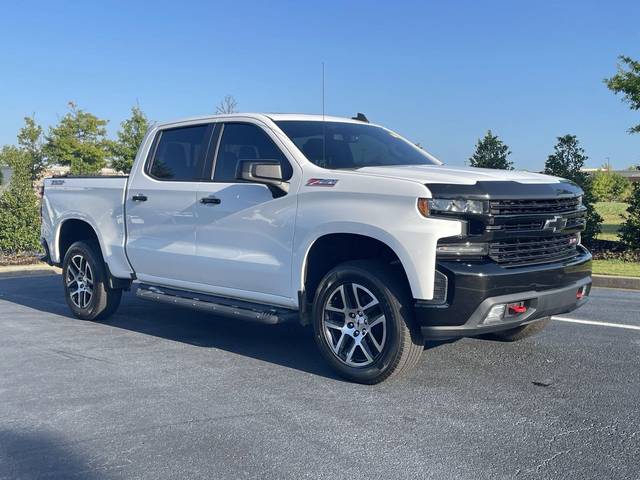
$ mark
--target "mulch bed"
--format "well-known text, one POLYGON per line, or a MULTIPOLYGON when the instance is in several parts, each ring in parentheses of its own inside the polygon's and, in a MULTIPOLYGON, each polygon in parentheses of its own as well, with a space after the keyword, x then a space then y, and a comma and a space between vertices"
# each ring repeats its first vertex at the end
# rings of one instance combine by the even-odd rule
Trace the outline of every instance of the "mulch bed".
POLYGON ((40 259, 38 254, 32 253, 8 254, 4 254, 0 253, 0 266, 30 265, 40 263, 40 259))
POLYGON ((621 260, 627 262, 640 262, 640 250, 634 250, 627 248, 619 242, 607 240, 596 240, 586 245, 591 252, 595 260, 621 260))

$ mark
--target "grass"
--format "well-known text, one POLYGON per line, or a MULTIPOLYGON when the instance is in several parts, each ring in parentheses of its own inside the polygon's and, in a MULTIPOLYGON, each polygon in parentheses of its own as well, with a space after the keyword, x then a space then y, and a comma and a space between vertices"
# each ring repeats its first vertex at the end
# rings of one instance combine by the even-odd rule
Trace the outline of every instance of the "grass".
MULTIPOLYGON (((621 202, 597 202, 595 205, 596 210, 603 218, 603 222, 601 225, 601 233, 596 237, 600 240, 620 241, 618 231, 625 218, 626 211, 628 204, 621 202)), ((617 259, 599 259, 593 261, 593 273, 602 275, 625 276, 640 277, 640 263, 636 262, 625 261, 617 259)))
POLYGON ((626 262, 621 260, 611 259, 609 260, 593 260, 593 274, 623 276, 640 277, 640 263, 636 262, 626 262))
POLYGON ((618 232, 620 226, 623 222, 628 204, 621 202, 598 202, 594 204, 596 210, 603 218, 603 222, 601 225, 601 232, 597 238, 601 240, 619 241, 618 232))

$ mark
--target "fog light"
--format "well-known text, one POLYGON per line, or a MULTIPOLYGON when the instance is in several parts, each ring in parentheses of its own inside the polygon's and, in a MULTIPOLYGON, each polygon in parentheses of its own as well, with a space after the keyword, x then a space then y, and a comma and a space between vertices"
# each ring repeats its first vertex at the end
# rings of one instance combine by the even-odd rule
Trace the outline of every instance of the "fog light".
POLYGON ((437 244, 436 248, 436 253, 440 256, 456 257, 465 256, 484 256, 488 254, 488 244, 484 243, 475 243, 468 242, 464 243, 437 244))
POLYGON ((485 324, 489 324, 498 322, 502 321, 505 312, 506 306, 505 304, 499 304, 493 306, 485 318, 483 322, 485 324))

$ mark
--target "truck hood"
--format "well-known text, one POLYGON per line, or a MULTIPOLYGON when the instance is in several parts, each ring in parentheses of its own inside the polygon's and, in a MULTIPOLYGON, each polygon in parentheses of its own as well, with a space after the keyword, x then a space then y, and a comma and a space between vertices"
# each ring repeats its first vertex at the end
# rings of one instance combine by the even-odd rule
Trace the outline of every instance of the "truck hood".
POLYGON ((415 181, 425 184, 432 184, 436 183, 445 184, 472 185, 480 181, 507 181, 528 184, 555 183, 562 181, 560 178, 541 174, 522 171, 513 171, 466 167, 455 167, 443 165, 400 165, 396 166, 364 167, 355 170, 355 172, 388 177, 415 181))

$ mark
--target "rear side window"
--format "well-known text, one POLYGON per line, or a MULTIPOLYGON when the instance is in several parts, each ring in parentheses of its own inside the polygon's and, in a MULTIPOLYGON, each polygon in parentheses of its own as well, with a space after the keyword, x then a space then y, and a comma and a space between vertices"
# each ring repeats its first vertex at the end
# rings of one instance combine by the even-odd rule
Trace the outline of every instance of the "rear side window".
POLYGON ((203 179, 203 173, 206 153, 208 148, 211 130, 211 125, 197 125, 193 126, 170 129, 161 131, 148 173, 153 177, 162 180, 189 181, 203 179))
POLYGON ((244 160, 274 160, 280 162, 284 180, 289 180, 292 175, 292 168, 281 151, 263 130, 253 124, 227 123, 224 127, 215 164, 214 181, 218 182, 229 183, 239 182, 237 175, 239 163, 244 160))

